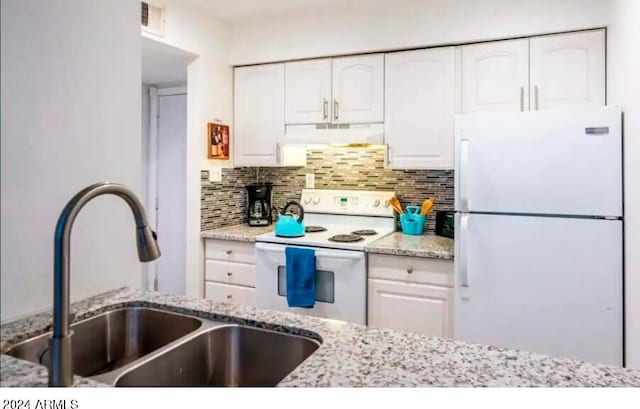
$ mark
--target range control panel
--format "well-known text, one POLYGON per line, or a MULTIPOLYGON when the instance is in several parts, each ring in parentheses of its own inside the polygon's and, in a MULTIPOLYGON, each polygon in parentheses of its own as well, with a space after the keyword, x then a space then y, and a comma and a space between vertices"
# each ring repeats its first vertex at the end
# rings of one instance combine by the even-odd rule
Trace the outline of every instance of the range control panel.
POLYGON ((395 196, 395 192, 389 191, 358 191, 336 190, 303 189, 302 193, 301 202, 306 212, 315 213, 347 214, 352 215, 394 217, 394 213, 389 203, 389 199, 395 196))

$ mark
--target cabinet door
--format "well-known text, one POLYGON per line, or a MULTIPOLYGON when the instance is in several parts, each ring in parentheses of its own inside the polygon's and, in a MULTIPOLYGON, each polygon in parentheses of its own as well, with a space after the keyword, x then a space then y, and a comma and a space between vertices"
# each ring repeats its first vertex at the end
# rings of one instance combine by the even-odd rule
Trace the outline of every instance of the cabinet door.
POLYGON ((529 109, 529 43, 528 39, 501 41, 470 45, 462 47, 462 95, 463 113, 495 111, 525 111, 529 109))
POLYGON ((531 80, 530 85, 531 110, 539 110, 588 105, 593 106, 605 106, 605 34, 603 29, 591 31, 531 38, 530 45, 531 80))
POLYGON ((331 88, 331 59, 323 59, 285 63, 285 119, 287 124, 302 124, 325 123, 331 122, 330 118, 331 88))
POLYGON ((239 67, 235 69, 234 87, 234 121, 235 127, 234 162, 235 166, 278 166, 281 161, 281 141, 284 135, 284 64, 270 64, 265 65, 246 67, 239 67))
POLYGON ((452 338, 453 302, 453 289, 441 287, 375 279, 368 279, 368 294, 369 299, 368 310, 368 324, 375 327, 400 330, 432 336, 452 338))
POLYGON ((426 50, 392 53, 386 55, 385 141, 387 145, 387 165, 391 168, 408 169, 412 168, 433 169, 453 169, 455 90, 455 60, 454 47, 445 47, 426 50))
POLYGON ((379 123, 384 121, 383 107, 384 91, 384 56, 380 54, 369 55, 337 58, 333 60, 332 93, 333 97, 332 112, 332 119, 334 123, 379 123))

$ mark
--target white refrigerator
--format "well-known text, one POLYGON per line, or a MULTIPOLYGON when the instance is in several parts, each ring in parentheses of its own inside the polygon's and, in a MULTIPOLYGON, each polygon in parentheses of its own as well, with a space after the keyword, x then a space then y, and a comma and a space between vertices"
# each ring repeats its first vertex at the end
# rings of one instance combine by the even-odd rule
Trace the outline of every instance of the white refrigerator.
POLYGON ((574 110, 460 115, 456 117, 455 256, 455 298, 454 337, 460 340, 620 366, 623 362, 623 205, 621 111, 617 106, 574 110))

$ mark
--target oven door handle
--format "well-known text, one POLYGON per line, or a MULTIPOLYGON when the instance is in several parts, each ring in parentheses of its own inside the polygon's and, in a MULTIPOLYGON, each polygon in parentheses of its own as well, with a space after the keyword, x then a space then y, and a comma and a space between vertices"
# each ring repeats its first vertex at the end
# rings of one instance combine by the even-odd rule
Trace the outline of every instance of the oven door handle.
MULTIPOLYGON (((363 259, 363 255, 360 251, 356 254, 338 254, 327 252, 320 251, 316 251, 315 255, 317 259, 318 257, 339 259, 358 260, 363 259)), ((259 243, 255 249, 270 252, 275 252, 284 253, 286 247, 271 246, 265 245, 259 243)))

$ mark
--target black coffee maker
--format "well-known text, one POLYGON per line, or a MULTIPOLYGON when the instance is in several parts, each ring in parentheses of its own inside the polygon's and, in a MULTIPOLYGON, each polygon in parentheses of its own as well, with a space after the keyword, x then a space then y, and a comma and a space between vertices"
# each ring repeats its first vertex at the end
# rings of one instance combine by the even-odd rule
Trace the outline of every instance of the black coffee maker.
POLYGON ((269 225, 273 222, 272 213, 272 184, 267 183, 265 184, 255 184, 246 186, 248 193, 248 222, 249 226, 265 226, 269 225))

